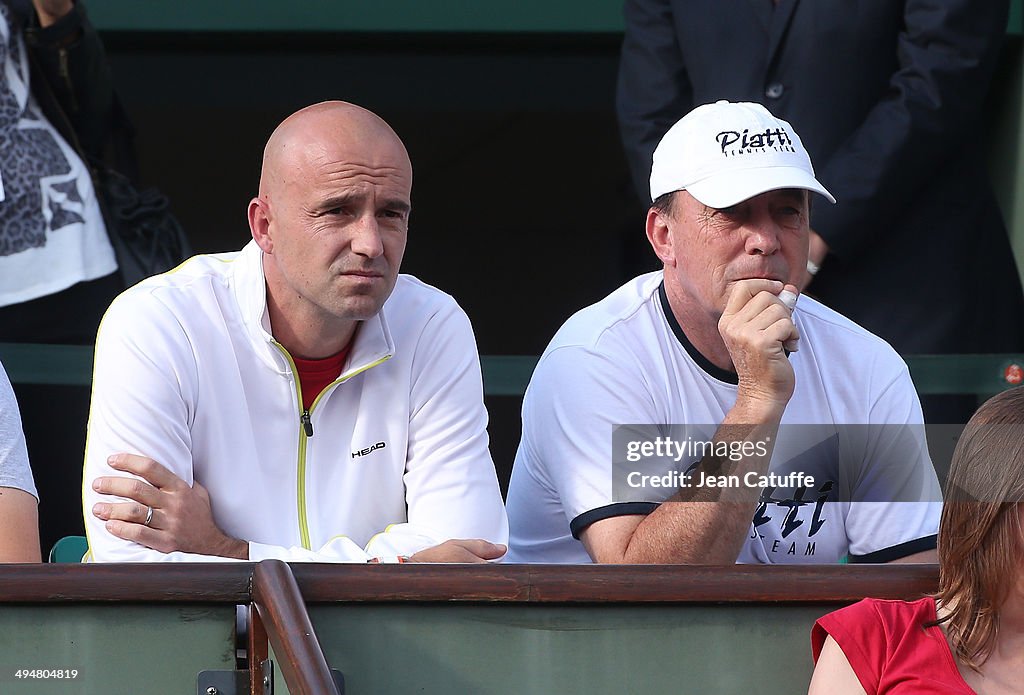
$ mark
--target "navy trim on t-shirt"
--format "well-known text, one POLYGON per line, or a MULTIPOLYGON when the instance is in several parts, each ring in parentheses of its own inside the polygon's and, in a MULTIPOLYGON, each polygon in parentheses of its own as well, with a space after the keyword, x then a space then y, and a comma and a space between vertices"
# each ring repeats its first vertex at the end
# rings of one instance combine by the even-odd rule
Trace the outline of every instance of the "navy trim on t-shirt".
POLYGON ((573 537, 578 540, 581 532, 594 523, 604 519, 627 515, 647 515, 654 511, 660 504, 650 502, 625 502, 611 504, 587 511, 579 515, 570 522, 570 530, 573 537))
POLYGON ((678 341, 689 355, 700 368, 712 377, 729 384, 738 385, 738 375, 734 372, 717 367, 699 352, 686 337, 671 308, 663 280, 659 286, 658 291, 662 307, 670 327, 678 341))
POLYGON ((852 564, 877 563, 886 563, 917 553, 937 549, 937 534, 912 540, 897 545, 882 549, 860 556, 850 554, 847 561, 852 564))

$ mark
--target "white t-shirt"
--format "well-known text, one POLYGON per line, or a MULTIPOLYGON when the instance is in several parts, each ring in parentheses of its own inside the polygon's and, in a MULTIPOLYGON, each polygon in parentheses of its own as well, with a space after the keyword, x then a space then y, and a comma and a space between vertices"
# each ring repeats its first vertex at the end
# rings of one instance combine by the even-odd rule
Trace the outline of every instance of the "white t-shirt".
POLYGON ((0 180, 0 306, 6 306, 53 294, 81 281, 99 278, 116 271, 117 265, 96 198, 89 171, 77 154, 43 116, 29 88, 29 65, 21 32, 13 25, 7 3, 0 3, 0 180))
MULTIPOLYGON (((563 325, 542 355, 524 398, 522 438, 515 461, 507 501, 510 529, 509 562, 591 563, 591 558, 577 537, 586 526, 601 519, 628 514, 648 514, 679 488, 669 477, 670 488, 631 485, 642 472, 684 471, 701 457, 697 443, 710 440, 737 398, 736 374, 716 368, 691 346, 667 306, 659 271, 632 280, 600 302, 577 313, 563 325), (628 442, 644 438, 654 447, 656 435, 675 440, 677 449, 638 463, 627 460, 628 442)), ((815 478, 814 483, 790 477, 764 489, 738 562, 770 563, 835 563, 848 554, 853 561, 884 561, 934 547, 942 498, 927 450, 920 405, 905 363, 884 341, 807 296, 801 297, 793 315, 801 335, 799 351, 790 355, 797 385, 782 419, 769 470, 781 477, 800 470, 815 478)))

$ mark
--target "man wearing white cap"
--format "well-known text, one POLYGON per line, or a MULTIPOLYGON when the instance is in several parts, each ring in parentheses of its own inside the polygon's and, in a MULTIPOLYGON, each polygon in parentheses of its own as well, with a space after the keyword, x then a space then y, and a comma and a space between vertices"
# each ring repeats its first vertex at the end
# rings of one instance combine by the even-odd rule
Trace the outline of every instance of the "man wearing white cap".
POLYGON ((808 255, 809 190, 836 202, 816 179, 808 156, 792 127, 757 104, 720 102, 696 108, 667 132, 654 155, 646 234, 665 269, 638 277, 568 320, 543 353, 524 399, 522 436, 506 501, 510 523, 509 562, 758 563, 924 560, 933 554, 940 505, 937 481, 924 442, 920 406, 905 364, 885 342, 808 297, 796 297, 808 255))

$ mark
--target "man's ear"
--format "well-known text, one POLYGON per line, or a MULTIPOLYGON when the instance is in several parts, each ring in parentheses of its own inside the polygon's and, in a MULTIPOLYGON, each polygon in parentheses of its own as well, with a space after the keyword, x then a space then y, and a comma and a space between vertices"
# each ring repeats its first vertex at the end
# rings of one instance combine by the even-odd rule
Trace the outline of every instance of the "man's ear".
POLYGON ((271 254, 273 250, 273 241, 270 234, 270 223, 269 206, 267 202, 257 197, 251 200, 248 207, 248 220, 251 233, 253 238, 264 253, 271 254))
POLYGON ((647 237, 655 253, 665 266, 674 267, 676 262, 675 250, 669 226, 670 218, 668 214, 652 207, 648 211, 646 223, 646 231, 647 237))

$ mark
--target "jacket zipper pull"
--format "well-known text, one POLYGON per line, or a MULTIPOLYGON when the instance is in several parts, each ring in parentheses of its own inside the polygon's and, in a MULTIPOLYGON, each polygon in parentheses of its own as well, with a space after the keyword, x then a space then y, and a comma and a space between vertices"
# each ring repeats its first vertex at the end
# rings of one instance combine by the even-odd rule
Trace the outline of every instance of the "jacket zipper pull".
POLYGON ((313 437, 313 426, 312 426, 310 414, 308 410, 304 410, 300 418, 300 421, 303 427, 306 437, 313 437))

